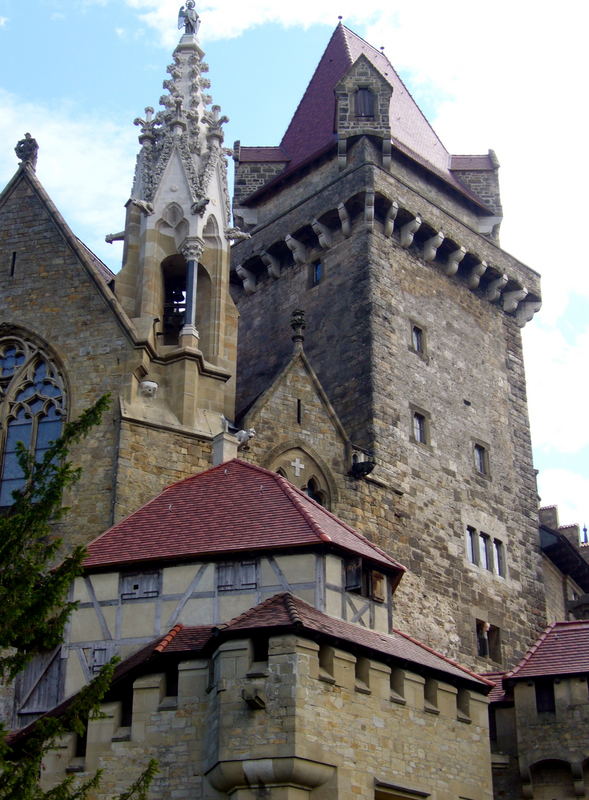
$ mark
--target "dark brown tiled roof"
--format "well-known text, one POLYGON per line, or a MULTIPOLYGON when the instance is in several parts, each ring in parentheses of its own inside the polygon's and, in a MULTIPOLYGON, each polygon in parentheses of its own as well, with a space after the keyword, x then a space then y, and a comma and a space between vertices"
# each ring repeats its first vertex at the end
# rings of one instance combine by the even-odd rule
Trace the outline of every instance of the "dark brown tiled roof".
POLYGON ((489 154, 485 154, 481 155, 451 155, 450 169, 455 170, 477 170, 486 171, 493 170, 495 166, 489 154))
POLYGON ((142 562, 169 561, 206 556, 229 556, 234 553, 316 546, 335 548, 366 558, 400 577, 405 570, 397 561, 277 474, 240 460, 236 459, 174 484, 136 512, 107 531, 89 545, 85 568, 114 567, 142 562))
POLYGON ((322 635, 366 649, 383 656, 404 661, 458 678, 476 682, 483 689, 494 685, 492 681, 478 675, 402 632, 395 629, 392 634, 385 634, 337 619, 326 615, 297 597, 287 593, 281 593, 267 600, 263 603, 245 612, 219 628, 221 634, 225 634, 258 630, 265 627, 271 628, 294 627, 298 630, 322 635))
POLYGON ((505 678, 521 679, 525 678, 585 673, 589 673, 589 620, 556 622, 550 625, 513 670, 506 674, 505 678))

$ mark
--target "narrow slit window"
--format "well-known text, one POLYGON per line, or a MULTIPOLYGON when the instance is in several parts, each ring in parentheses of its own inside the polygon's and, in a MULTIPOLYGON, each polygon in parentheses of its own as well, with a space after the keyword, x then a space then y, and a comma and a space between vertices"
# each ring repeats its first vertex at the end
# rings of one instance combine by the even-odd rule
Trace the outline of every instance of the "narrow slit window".
POLYGON ((474 462, 476 471, 482 475, 488 475, 489 470, 488 467, 488 453, 487 448, 480 444, 476 443, 474 446, 474 462))
POLYGON ((424 352, 424 334, 423 329, 416 325, 413 325, 411 333, 412 347, 415 352, 421 354, 424 352))

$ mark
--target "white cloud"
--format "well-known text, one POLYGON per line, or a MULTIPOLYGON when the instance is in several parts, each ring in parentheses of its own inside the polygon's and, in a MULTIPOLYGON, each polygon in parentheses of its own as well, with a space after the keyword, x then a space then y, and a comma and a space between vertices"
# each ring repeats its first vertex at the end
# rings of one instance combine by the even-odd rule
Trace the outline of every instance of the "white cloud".
POLYGON ((542 505, 558 505, 559 525, 579 524, 582 528, 586 523, 589 528, 589 519, 586 499, 589 494, 589 478, 565 469, 548 469, 540 472, 538 476, 538 487, 542 505))
POLYGON ((552 449, 567 454, 577 453, 589 446, 589 426, 578 410, 589 394, 589 374, 587 370, 589 351, 589 329, 579 324, 580 332, 571 341, 556 327, 540 322, 531 326, 525 337, 525 348, 529 405, 534 443, 538 448, 552 449), (570 402, 575 398, 581 401, 581 405, 570 402))
MULTIPOLYGON (((16 96, 0 90, 0 141, 15 144, 29 130, 37 140, 40 148, 37 172, 44 186, 74 231, 99 255, 112 263, 115 250, 104 242, 104 235, 121 230, 124 223, 124 204, 130 193, 132 177, 132 166, 136 148, 135 131, 127 125, 121 126, 90 114, 83 115, 65 105, 48 107, 24 102, 16 96)), ((14 172, 18 163, 12 147, 0 148, 0 183, 4 184, 14 172)))
POLYGON ((0 28, 5 27, 8 21, 8 17, 6 17, 0 16, 0 28))

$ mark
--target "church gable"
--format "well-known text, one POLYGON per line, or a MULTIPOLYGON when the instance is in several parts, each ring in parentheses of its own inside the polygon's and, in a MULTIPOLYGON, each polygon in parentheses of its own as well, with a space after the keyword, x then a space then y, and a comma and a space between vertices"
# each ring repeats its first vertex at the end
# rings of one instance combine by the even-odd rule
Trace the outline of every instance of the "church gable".
POLYGON ((250 457, 267 468, 278 472, 322 504, 334 510, 343 487, 343 479, 350 469, 353 447, 317 377, 302 349, 295 346, 295 351, 290 361, 253 405, 242 421, 242 427, 256 430, 256 436, 249 441, 250 457))

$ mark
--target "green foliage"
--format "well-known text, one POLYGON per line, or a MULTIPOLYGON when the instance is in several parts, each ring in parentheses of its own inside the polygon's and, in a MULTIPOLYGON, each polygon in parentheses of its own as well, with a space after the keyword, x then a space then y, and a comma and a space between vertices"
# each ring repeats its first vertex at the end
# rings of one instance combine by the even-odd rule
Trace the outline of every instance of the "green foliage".
MULTIPOLYGON (((14 503, 0 519, 0 606, 2 613, 0 624, 0 678, 12 681, 33 657, 56 647, 61 643, 65 624, 76 604, 66 600, 73 579, 81 574, 85 548, 79 546, 59 562, 63 542, 53 535, 53 525, 67 510, 62 505, 63 491, 80 479, 80 469, 73 466, 67 457, 71 446, 84 438, 91 428, 99 424, 110 399, 105 395, 75 421, 65 425, 62 435, 49 448, 39 463, 21 445, 18 453, 25 480, 24 488, 14 493, 14 503)), ((25 737, 9 741, 0 727, 0 800, 85 800, 99 786, 100 772, 80 783, 72 775, 49 791, 43 791, 39 785, 43 758, 59 738, 70 731, 82 736, 88 720, 100 714, 99 706, 111 683, 117 659, 113 659, 100 672, 58 715, 44 715, 25 737)), ((142 774, 117 800, 145 800, 149 786, 158 768, 153 759, 142 774)))

